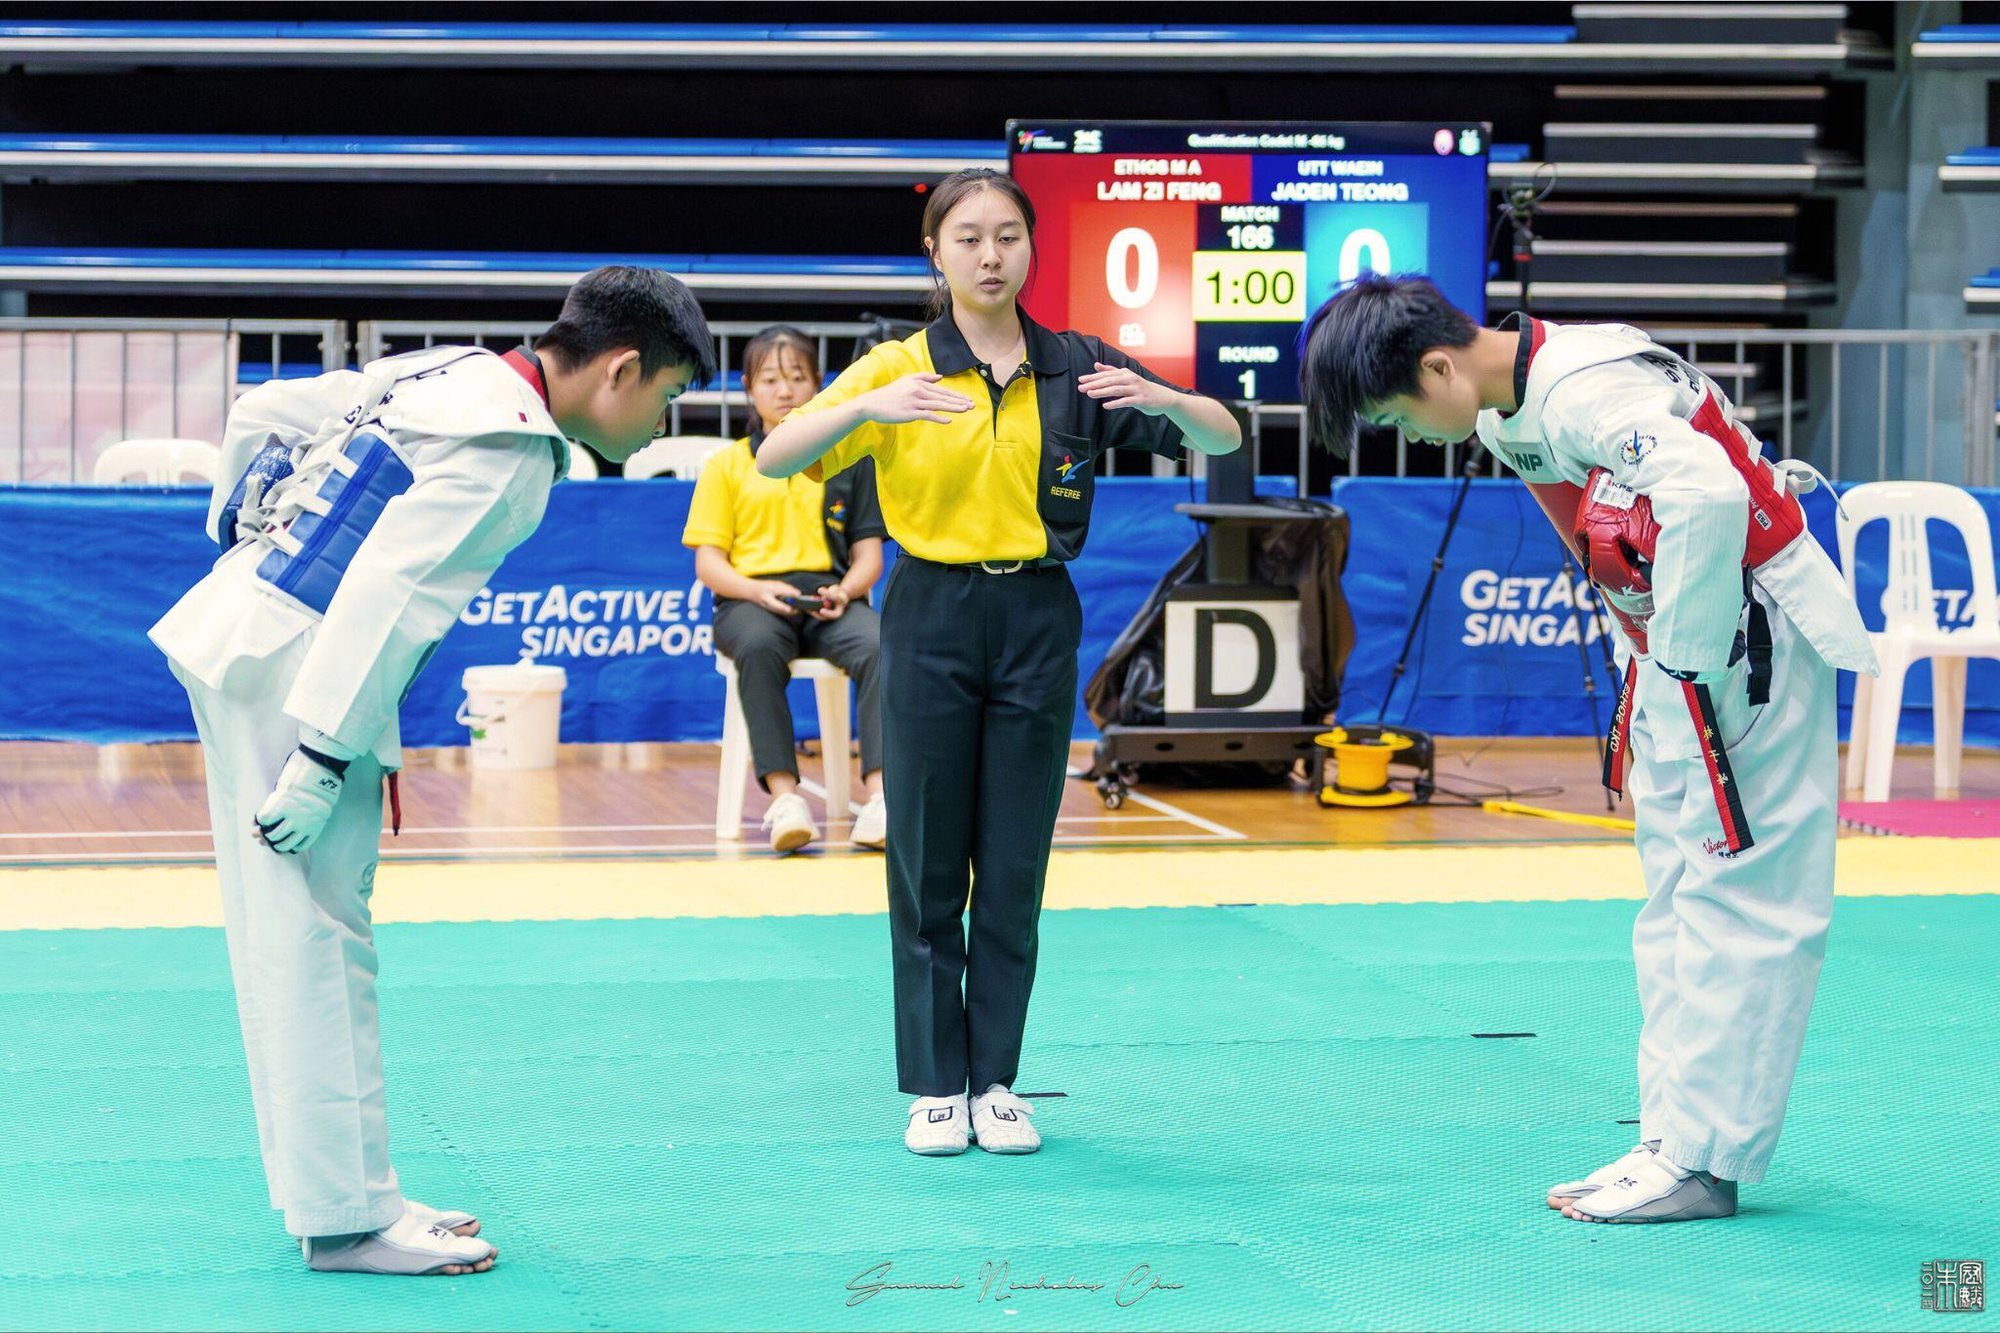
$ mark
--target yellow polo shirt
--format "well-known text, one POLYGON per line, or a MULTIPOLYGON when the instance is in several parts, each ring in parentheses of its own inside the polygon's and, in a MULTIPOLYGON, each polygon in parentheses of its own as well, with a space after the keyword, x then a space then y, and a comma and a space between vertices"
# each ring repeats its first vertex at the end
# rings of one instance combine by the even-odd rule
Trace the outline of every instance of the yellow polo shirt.
MULTIPOLYGON (((1034 376, 1023 372, 1007 384, 996 407, 981 366, 946 375, 941 383, 970 397, 975 405, 943 425, 925 421, 898 425, 867 423, 849 435, 802 476, 832 476, 868 455, 876 460, 878 495, 887 527, 902 548, 922 558, 947 563, 1033 559, 1047 554, 1046 533, 1037 509, 1037 479, 1041 454, 1041 427, 1034 376)), ((796 413, 825 410, 912 373, 936 371, 924 330, 907 339, 877 345, 796 413)))
POLYGON ((786 573, 832 571, 835 563, 828 546, 824 517, 825 483, 802 474, 779 480, 758 473, 747 436, 710 457, 699 473, 682 541, 689 549, 708 544, 722 549, 738 572, 751 579, 786 573))
POLYGON ((1165 416, 1151 417, 1132 409, 1109 411, 1077 390, 1077 378, 1098 361, 1127 367, 1155 382, 1166 383, 1135 361, 1085 334, 1051 332, 1023 315, 1026 360, 1016 371, 979 364, 949 313, 904 340, 876 345, 794 415, 830 409, 912 373, 938 373, 943 385, 969 397, 974 405, 945 423, 864 424, 845 437, 801 475, 830 478, 869 456, 875 460, 876 492, 888 534, 909 554, 943 564, 1075 557, 1086 537, 1098 457, 1110 447, 1132 447, 1171 456, 1183 446, 1181 431, 1165 416))

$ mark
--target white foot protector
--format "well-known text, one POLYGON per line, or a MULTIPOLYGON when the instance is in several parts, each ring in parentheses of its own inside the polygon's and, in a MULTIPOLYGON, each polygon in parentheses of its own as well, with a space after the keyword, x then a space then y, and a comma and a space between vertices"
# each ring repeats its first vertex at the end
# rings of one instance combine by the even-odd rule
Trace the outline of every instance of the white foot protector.
POLYGON ((1692 1171, 1678 1166, 1657 1150, 1636 1161, 1624 1175, 1564 1207, 1564 1216, 1581 1221, 1628 1223, 1654 1223, 1731 1217, 1737 1210, 1737 1182, 1720 1180, 1707 1171, 1692 1171))
POLYGON ((1041 1147, 1041 1137, 1030 1122, 1035 1107, 997 1082, 971 1100, 972 1132, 979 1146, 985 1151, 1009 1155, 1034 1153, 1041 1147))
POLYGON ((309 1267, 317 1271, 416 1276, 437 1274, 452 1266, 473 1267, 498 1254, 496 1248, 483 1240, 457 1236, 444 1227, 424 1222, 407 1211, 403 1217, 380 1231, 353 1236, 302 1238, 301 1246, 309 1267))
POLYGON ((956 1155, 965 1152, 968 1146, 967 1098, 963 1093, 946 1097, 920 1096, 911 1104, 905 1136, 906 1147, 913 1153, 928 1156, 956 1155))
POLYGON ((449 1231, 459 1232, 461 1228, 473 1228, 468 1234, 476 1234, 479 1224, 478 1220, 474 1215, 460 1211, 441 1211, 414 1200, 405 1199, 406 1214, 414 1216, 428 1226, 440 1226, 449 1231))
POLYGON ((1660 1140, 1649 1140, 1638 1144, 1621 1157, 1578 1180, 1563 1182, 1551 1187, 1547 1192, 1549 1206, 1558 1209, 1575 1200, 1586 1196, 1626 1175, 1639 1159, 1657 1151, 1660 1140))

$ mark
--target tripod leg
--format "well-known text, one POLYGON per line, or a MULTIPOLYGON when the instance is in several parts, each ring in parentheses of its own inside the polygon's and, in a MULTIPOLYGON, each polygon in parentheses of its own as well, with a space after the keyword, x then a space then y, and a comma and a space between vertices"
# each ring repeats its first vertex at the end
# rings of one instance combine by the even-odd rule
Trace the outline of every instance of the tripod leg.
MULTIPOLYGON (((1583 672, 1584 690, 1589 702, 1593 732, 1600 772, 1604 766, 1606 737, 1600 713, 1598 692, 1579 606, 1575 565, 1566 542, 1560 576, 1570 593, 1570 622, 1577 635, 1577 647, 1583 672)), ((1615 802, 1608 788, 1604 793, 1607 811, 1615 810, 1615 802)), ((1591 621, 1598 626, 1602 640, 1602 623, 1597 621, 1594 606, 1591 621)))
POLYGON ((1449 510, 1438 548, 1434 555, 1424 589, 1415 608, 1379 709, 1376 724, 1384 724, 1389 703, 1407 667, 1412 646, 1423 624, 1457 524, 1480 460, 1479 450, 1475 447, 1468 451, 1467 459, 1461 474, 1459 486, 1449 510))

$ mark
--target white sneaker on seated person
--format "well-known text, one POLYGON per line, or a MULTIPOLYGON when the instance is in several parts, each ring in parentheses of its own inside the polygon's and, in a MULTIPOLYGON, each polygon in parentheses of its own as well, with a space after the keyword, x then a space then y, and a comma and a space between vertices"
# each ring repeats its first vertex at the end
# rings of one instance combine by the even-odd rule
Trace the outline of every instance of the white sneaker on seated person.
POLYGON ((904 1145, 913 1153, 928 1156, 955 1155, 965 1152, 968 1146, 967 1096, 962 1093, 951 1096, 920 1096, 911 1104, 904 1145))
POLYGON ((444 1227, 424 1221, 408 1210, 393 1224, 376 1232, 357 1235, 302 1238, 300 1244, 309 1267, 317 1271, 413 1276, 465 1274, 489 1270, 498 1256, 497 1248, 480 1239, 459 1236, 444 1227))
POLYGON ((1030 1122, 1035 1107, 998 1083, 971 1099, 972 1133, 979 1146, 986 1151, 999 1154, 1026 1154, 1039 1151, 1041 1138, 1030 1122))
POLYGON ((770 830, 770 847, 780 853, 789 853, 799 850, 818 837, 819 833, 804 797, 794 790, 775 797, 764 815, 763 826, 770 830))
POLYGON ((883 796, 877 795, 864 806, 854 823, 850 839, 853 846, 880 851, 886 844, 886 805, 883 796))

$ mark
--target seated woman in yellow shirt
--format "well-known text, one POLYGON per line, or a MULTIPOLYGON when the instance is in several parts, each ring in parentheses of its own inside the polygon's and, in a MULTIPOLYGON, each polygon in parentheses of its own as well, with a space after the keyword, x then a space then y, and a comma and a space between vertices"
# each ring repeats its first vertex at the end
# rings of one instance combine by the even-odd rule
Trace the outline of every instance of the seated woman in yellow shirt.
MULTIPOLYGON (((758 783, 773 797, 764 819, 774 850, 791 853, 819 835, 798 784, 792 717, 785 694, 792 659, 817 656, 836 663, 856 684, 862 769, 868 800, 853 826, 851 841, 856 846, 880 849, 887 838, 881 778, 882 724, 880 707, 879 622, 867 594, 883 568, 882 539, 886 534, 870 466, 852 468, 823 483, 806 477, 770 478, 759 474, 753 461, 767 431, 820 390, 816 344, 799 330, 780 325, 761 331, 744 348, 744 384, 753 412, 751 433, 706 461, 697 483, 682 543, 696 551, 696 576, 716 596, 715 648, 735 663, 758 783)), ((826 763, 845 763, 846 756, 827 755, 826 763)))

